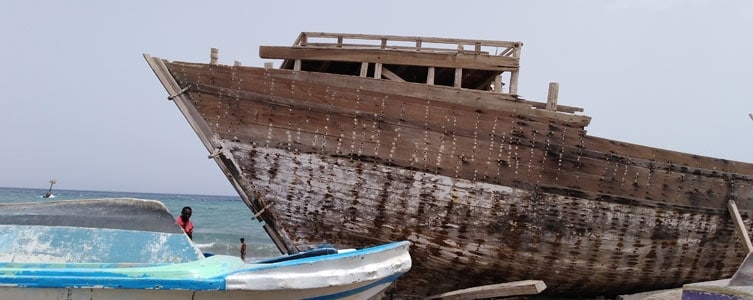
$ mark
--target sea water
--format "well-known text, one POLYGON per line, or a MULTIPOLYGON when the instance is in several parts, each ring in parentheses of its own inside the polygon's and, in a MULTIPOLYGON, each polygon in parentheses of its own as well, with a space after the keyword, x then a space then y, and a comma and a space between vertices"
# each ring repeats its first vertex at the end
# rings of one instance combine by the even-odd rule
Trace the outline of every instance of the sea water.
POLYGON ((263 229, 261 224, 254 218, 251 210, 244 204, 239 196, 222 196, 144 193, 66 190, 53 189, 53 198, 42 198, 48 189, 8 188, 0 187, 0 203, 17 203, 47 201, 56 201, 80 199, 113 198, 135 198, 161 201, 173 216, 177 217, 184 206, 188 206, 192 208, 191 220, 194 224, 193 241, 201 251, 216 254, 239 256, 240 246, 240 238, 244 238, 247 245, 247 259, 263 258, 280 255, 276 247, 263 229))

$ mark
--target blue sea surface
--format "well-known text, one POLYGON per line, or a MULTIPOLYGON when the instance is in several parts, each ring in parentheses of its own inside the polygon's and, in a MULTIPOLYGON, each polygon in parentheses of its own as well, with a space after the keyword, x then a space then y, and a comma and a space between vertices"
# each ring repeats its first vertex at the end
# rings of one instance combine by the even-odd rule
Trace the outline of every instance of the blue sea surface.
POLYGON ((194 224, 193 242, 204 252, 225 255, 239 255, 241 237, 245 238, 247 245, 247 259, 277 256, 279 252, 263 229, 261 224, 253 217, 253 213, 243 202, 239 196, 218 196, 144 193, 70 190, 59 190, 53 189, 54 198, 42 198, 48 189, 8 188, 0 187, 0 203, 15 203, 105 198, 135 198, 161 201, 174 216, 178 216, 183 206, 191 206, 193 213, 191 219, 194 224))

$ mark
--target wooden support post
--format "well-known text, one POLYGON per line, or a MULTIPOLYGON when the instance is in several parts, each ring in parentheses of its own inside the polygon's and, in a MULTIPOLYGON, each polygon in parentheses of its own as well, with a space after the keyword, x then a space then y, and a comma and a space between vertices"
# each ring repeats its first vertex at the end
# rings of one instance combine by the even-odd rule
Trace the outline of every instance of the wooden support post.
POLYGON ((550 82, 548 92, 546 109, 549 110, 556 111, 557 109, 558 92, 559 86, 557 82, 550 82))
POLYGON ((391 71, 386 67, 382 67, 382 73, 385 78, 395 81, 401 82, 405 82, 405 80, 400 77, 398 75, 391 71))
POLYGON ((427 85, 434 85, 435 73, 435 67, 429 67, 427 73, 427 82, 426 80, 427 85))
POLYGON ((475 54, 480 54, 481 50, 481 46, 480 42, 476 42, 475 44, 474 51, 475 49, 475 54))
POLYGON ((509 89, 510 89, 509 93, 513 95, 517 95, 518 83, 518 75, 519 71, 516 70, 511 72, 510 82, 510 86, 509 89))
POLYGON ((446 299, 465 300, 491 298, 525 295, 533 295, 541 293, 546 287, 545 282, 538 280, 526 280, 521 281, 481 286, 453 291, 424 298, 424 300, 435 299, 446 299))
POLYGON ((386 49, 387 41, 387 39, 385 38, 381 38, 381 43, 380 48, 382 49, 386 49))
POLYGON ((395 74, 395 72, 389 71, 391 70, 386 67, 382 66, 382 75, 386 78, 393 81, 404 82, 405 82, 405 79, 400 78, 400 75, 395 74))
POLYGON ((241 61, 237 60, 234 61, 234 66, 242 66, 242 65, 241 61))
POLYGON ((296 59, 294 62, 294 66, 293 70, 296 71, 300 71, 301 69, 302 61, 300 59, 296 59))
MULTIPOLYGON (((513 95, 517 95, 518 93, 518 85, 519 69, 515 69, 517 70, 511 72, 510 85, 509 89, 510 89, 509 93, 513 95)), ((517 59, 520 59, 520 53, 521 49, 520 45, 518 45, 513 47, 513 54, 512 56, 517 59)))
POLYGON ((265 62, 264 64, 264 68, 267 69, 272 69, 273 67, 273 63, 271 62, 265 62))
POLYGON ((753 245, 748 235, 748 232, 739 213, 738 209, 734 200, 729 200, 727 206, 733 221, 735 225, 735 229, 740 236, 748 253, 753 252, 753 245))
POLYGON ((362 62, 360 72, 360 77, 367 77, 367 73, 369 64, 368 62, 362 62))
POLYGON ((338 48, 342 48, 343 42, 343 38, 342 36, 338 36, 337 39, 337 46, 338 48))
POLYGON ((462 68, 456 68, 455 71, 454 83, 454 87, 461 88, 462 86, 462 68))
POLYGON ((422 41, 419 37, 419 39, 416 39, 416 51, 420 51, 422 46, 422 41))
POLYGON ((210 64, 214 65, 218 64, 218 49, 216 48, 211 48, 210 53, 210 64))
POLYGON ((381 79, 382 75, 382 63, 375 63, 374 78, 377 79, 381 79))
POLYGON ((518 59, 520 58, 521 48, 522 45, 518 45, 514 47, 513 52, 513 57, 518 59))
POLYGON ((506 48, 506 49, 502 51, 499 55, 502 56, 510 56, 513 52, 513 48, 506 48))

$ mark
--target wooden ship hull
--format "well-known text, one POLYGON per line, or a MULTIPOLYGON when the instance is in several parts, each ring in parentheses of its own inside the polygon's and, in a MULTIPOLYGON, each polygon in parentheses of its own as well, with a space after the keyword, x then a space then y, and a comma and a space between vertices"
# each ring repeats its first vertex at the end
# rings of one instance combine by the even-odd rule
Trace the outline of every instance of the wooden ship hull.
POLYGON ((173 62, 145 55, 151 67, 227 177, 283 253, 296 253, 307 245, 325 242, 341 247, 362 247, 397 240, 410 240, 413 270, 396 282, 395 295, 429 295, 486 284, 533 279, 546 282, 545 296, 560 297, 622 294, 673 287, 731 276, 747 254, 727 209, 728 200, 736 201, 746 228, 751 226, 753 165, 632 144, 587 135, 585 128, 591 120, 579 108, 557 105, 554 83, 546 102, 527 101, 516 96, 521 43, 434 38, 318 33, 302 33, 292 47, 260 47, 260 57, 283 60, 279 69, 217 64, 214 51, 211 63, 173 62))

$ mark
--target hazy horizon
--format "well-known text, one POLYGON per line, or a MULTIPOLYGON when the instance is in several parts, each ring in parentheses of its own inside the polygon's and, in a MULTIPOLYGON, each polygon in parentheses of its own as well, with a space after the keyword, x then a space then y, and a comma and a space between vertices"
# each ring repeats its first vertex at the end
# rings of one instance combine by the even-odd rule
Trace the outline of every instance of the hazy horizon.
MULTIPOLYGON (((73 191, 98 192, 115 193, 147 194, 172 195, 187 195, 200 196, 223 197, 240 197, 237 193, 233 194, 204 194, 182 193, 158 192, 131 191, 121 191, 99 190, 86 189, 66 188, 59 188, 55 185, 52 189, 52 194, 56 194, 60 191, 68 192, 73 191)), ((44 187, 20 187, 0 186, 0 189, 15 189, 34 190, 47 191, 49 188, 49 183, 44 187)))

